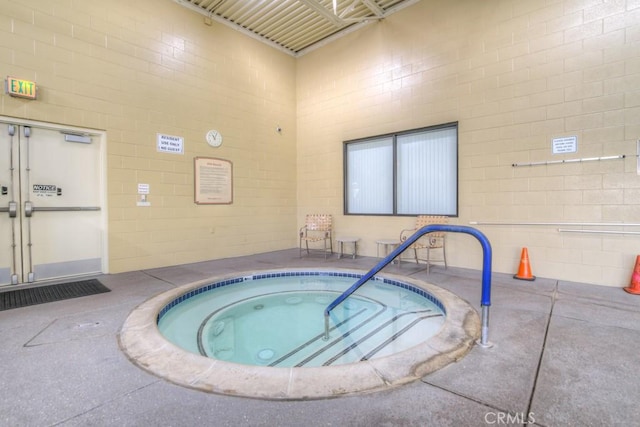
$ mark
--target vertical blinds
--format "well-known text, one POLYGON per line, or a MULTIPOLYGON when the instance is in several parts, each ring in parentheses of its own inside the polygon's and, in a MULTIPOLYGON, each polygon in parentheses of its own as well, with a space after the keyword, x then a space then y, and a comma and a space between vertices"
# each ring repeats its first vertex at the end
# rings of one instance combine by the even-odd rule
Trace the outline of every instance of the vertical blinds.
POLYGON ((388 137, 381 139, 349 144, 347 148, 347 212, 365 214, 393 214, 393 138, 388 137))
POLYGON ((345 210, 346 214, 457 215, 457 124, 430 128, 388 136, 347 143, 345 151, 345 210))
POLYGON ((455 215, 457 202, 457 130, 453 128, 445 128, 414 134, 397 136, 397 214, 408 214, 455 215))

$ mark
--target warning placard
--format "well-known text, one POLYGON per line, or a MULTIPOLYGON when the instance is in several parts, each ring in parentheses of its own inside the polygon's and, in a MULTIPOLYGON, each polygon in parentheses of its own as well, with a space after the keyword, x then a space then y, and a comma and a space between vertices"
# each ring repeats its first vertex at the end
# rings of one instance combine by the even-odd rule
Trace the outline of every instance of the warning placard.
POLYGON ((184 138, 179 136, 175 136, 162 134, 157 134, 157 151, 170 153, 177 154, 184 154, 184 138))
POLYGON ((569 136, 571 137, 554 138, 552 141, 552 153, 554 154, 569 153, 573 153, 577 151, 577 136, 569 136))
POLYGON ((45 196, 45 197, 50 196, 57 195, 58 191, 58 189, 56 185, 34 184, 33 187, 33 194, 40 197, 45 196))

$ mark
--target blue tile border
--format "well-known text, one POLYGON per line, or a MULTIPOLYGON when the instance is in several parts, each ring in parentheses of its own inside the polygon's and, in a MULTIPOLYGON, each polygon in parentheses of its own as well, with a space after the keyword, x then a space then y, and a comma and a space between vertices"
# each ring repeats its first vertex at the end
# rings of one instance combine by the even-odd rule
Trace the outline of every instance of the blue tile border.
MULTIPOLYGON (((211 283, 189 291, 167 304, 159 311, 156 321, 159 322, 162 317, 171 309, 181 303, 197 295, 222 287, 247 281, 283 277, 307 277, 316 276, 343 277, 360 279, 364 274, 343 272, 313 271, 284 271, 282 272, 258 273, 253 275, 228 279, 211 283)), ((371 280, 381 281, 385 284, 396 286, 417 294, 425 298, 437 306, 446 315, 446 310, 443 304, 437 298, 421 288, 400 281, 374 276, 371 280)))

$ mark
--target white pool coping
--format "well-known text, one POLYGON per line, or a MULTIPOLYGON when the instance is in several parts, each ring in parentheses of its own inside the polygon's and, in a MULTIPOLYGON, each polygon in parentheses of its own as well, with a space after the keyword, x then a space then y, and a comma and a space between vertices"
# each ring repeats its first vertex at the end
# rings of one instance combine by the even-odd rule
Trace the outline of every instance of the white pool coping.
POLYGON ((440 331, 426 341, 406 350, 389 356, 356 363, 324 367, 295 367, 285 368, 244 365, 213 359, 186 351, 168 341, 159 331, 157 321, 158 312, 173 300, 188 292, 213 282, 271 272, 308 271, 354 273, 364 275, 366 271, 335 269, 306 268, 296 269, 259 270, 218 276, 181 286, 158 295, 142 303, 133 310, 125 321, 118 335, 119 347, 131 361, 141 368, 163 379, 182 386, 213 393, 273 400, 298 400, 328 398, 383 390, 409 383, 462 358, 471 350, 480 335, 480 320, 477 312, 471 305, 454 294, 431 284, 403 276, 382 274, 376 276, 409 284, 424 289, 440 301, 446 310, 446 319, 440 331))

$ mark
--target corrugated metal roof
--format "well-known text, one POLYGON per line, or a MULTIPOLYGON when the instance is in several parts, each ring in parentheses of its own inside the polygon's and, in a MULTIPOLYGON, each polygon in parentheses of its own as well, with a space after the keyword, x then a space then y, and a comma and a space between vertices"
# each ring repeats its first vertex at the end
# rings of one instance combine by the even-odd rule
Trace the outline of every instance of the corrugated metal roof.
POLYGON ((357 29, 370 22, 384 18, 401 9, 418 2, 420 0, 173 0, 180 4, 202 14, 207 18, 232 27, 288 53, 294 56, 299 56, 341 36, 357 29))

